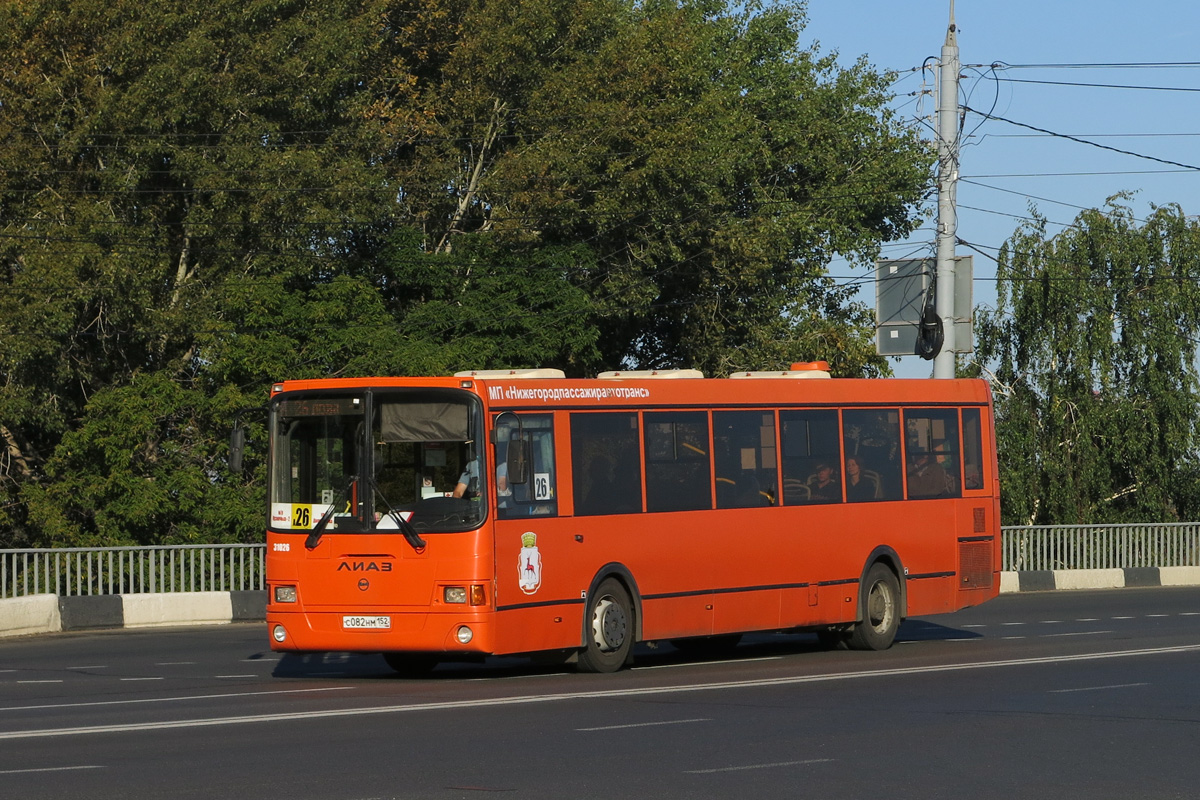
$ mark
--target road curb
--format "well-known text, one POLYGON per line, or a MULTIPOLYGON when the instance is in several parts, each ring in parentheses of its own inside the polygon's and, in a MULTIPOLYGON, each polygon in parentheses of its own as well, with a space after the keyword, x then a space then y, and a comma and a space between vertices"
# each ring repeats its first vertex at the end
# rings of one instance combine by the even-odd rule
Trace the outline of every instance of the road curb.
POLYGON ((266 591, 234 591, 229 592, 162 593, 80 596, 59 596, 46 594, 10 599, 0 599, 0 637, 82 630, 215 624, 265 620, 266 591))
POLYGON ((1131 588, 1173 586, 1200 586, 1200 567, 1144 567, 1088 570, 1044 570, 1001 572, 1001 593, 1093 589, 1131 588))

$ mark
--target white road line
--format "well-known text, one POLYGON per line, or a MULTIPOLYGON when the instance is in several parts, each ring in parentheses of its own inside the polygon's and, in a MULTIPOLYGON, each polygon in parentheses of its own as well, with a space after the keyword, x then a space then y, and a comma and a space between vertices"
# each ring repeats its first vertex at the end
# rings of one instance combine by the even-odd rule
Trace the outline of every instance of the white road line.
POLYGON ((1171 616, 1168 614, 1147 614, 1146 617, 1151 618, 1165 618, 1171 616))
POLYGON ((1110 618, 1116 620, 1127 620, 1134 619, 1137 617, 1130 615, 1125 616, 1115 616, 1110 618))
POLYGON ((17 684, 60 684, 64 682, 62 679, 55 679, 37 680, 32 679, 28 680, 18 680, 17 684))
POLYGON ((1075 620, 1077 622, 1093 622, 1100 620, 1097 618, 1080 618, 1075 620))
POLYGON ((240 674, 238 675, 215 675, 214 678, 219 679, 234 679, 255 678, 259 676, 251 674, 240 674))
POLYGON ((154 665, 157 666, 171 666, 190 665, 194 665, 198 662, 188 661, 183 662, 159 662, 154 665))
POLYGON ((711 717, 691 719, 624 724, 607 726, 580 728, 575 731, 584 732, 604 731, 624 729, 683 724, 712 721, 711 717))
POLYGON ((1041 638, 1069 637, 1072 636, 1085 636, 1107 634, 1113 633, 1113 630, 1101 630, 1099 631, 1069 632, 1050 634, 1044 634, 1041 638))
POLYGON ((660 696, 720 690, 752 689, 877 678, 885 678, 975 670, 1194 653, 1200 652, 1200 644, 1006 660, 969 662, 960 664, 868 670, 853 672, 691 684, 679 686, 600 690, 513 696, 476 700, 447 701, 339 709, 314 710, 268 714, 106 725, 23 730, 0 732, 0 740, 10 740, 93 734, 139 732, 275 722, 295 722, 320 719, 357 717, 373 715, 528 705, 590 699, 623 699, 646 696, 660 696))
POLYGON ((120 681, 127 682, 152 681, 160 681, 165 679, 160 676, 156 677, 127 677, 119 678, 120 681))
POLYGON ((664 669, 671 669, 687 667, 693 667, 723 664, 747 663, 778 660, 782 660, 783 656, 767 656, 741 659, 729 659, 709 661, 699 661, 680 663, 655 665, 642 667, 635 667, 630 671, 644 671, 664 669))
POLYGON ((105 669, 110 667, 107 665, 89 665, 87 666, 77 666, 67 667, 68 670, 78 670, 101 669, 105 669))
POLYGON ((686 770, 684 774, 712 774, 716 773, 785 767, 790 766, 807 765, 832 762, 835 759, 810 759, 806 760, 783 762, 778 762, 754 765, 736 766, 698 770, 686 770))
POLYGON ((73 708, 151 703, 176 702, 285 694, 296 694, 352 690, 357 687, 344 686, 340 687, 327 687, 303 689, 293 689, 252 692, 241 692, 157 698, 142 698, 122 700, 97 701, 0 707, 0 712, 64 708, 73 708))
POLYGON ((1084 687, 1065 689, 1049 690, 1049 693, 1066 693, 1107 690, 1113 689, 1139 687, 1150 685, 1143 682, 1141 683, 1133 683, 1092 687, 1084 687))
POLYGON ((102 769, 107 768, 100 765, 79 765, 77 766, 69 766, 46 768, 33 768, 9 770, 4 770, 0 771, 0 775, 8 775, 30 773, 42 773, 81 770, 102 769))

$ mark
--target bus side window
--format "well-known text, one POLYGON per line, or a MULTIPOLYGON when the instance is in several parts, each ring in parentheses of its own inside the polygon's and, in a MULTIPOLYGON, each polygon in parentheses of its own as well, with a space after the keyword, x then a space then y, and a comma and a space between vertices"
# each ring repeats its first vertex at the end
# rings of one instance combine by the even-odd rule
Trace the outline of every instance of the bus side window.
POLYGON ((578 412, 570 415, 574 511, 579 516, 636 513, 642 511, 642 488, 637 414, 622 412, 578 412))
POLYGON ((785 505, 842 502, 841 463, 838 430, 838 418, 836 410, 781 410, 783 499, 785 505))
POLYGON ((644 417, 646 480, 646 510, 652 512, 708 509, 712 507, 712 486, 710 468, 707 414, 703 412, 674 412, 648 413, 644 417))
POLYGON ((982 436, 981 414, 979 408, 967 408, 962 411, 963 435, 964 489, 969 490, 978 490, 984 487, 983 481, 982 436))
POLYGON ((959 453, 958 410, 922 409, 906 409, 904 413, 905 431, 906 481, 909 499, 923 499, 949 497, 960 497, 962 488, 959 453))
POLYGON ((716 478, 716 500, 718 508, 740 508, 778 505, 778 475, 774 413, 769 411, 714 411, 713 416, 714 442, 714 458, 716 478))
POLYGON ((872 409, 868 410, 844 410, 843 415, 843 438, 847 460, 854 460, 856 468, 878 482, 877 492, 872 486, 871 497, 864 497, 855 492, 850 494, 850 500, 897 500, 902 498, 902 467, 900 445, 899 411, 895 409, 872 409))
POLYGON ((495 456, 497 471, 495 484, 497 514, 501 519, 530 516, 557 516, 557 480, 554 456, 554 442, 553 419, 551 415, 521 415, 519 427, 529 448, 528 479, 522 484, 508 483, 507 461, 510 436, 514 442, 518 430, 515 415, 505 414, 499 418, 501 434, 497 443, 495 456))

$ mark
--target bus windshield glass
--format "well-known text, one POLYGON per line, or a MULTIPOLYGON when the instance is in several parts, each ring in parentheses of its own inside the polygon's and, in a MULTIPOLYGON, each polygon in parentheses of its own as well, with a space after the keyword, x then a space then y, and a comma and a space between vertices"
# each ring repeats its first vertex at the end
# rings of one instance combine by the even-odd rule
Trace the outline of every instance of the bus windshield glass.
POLYGON ((476 445, 482 421, 479 404, 463 393, 410 390, 389 392, 378 390, 353 395, 298 397, 292 394, 282 395, 273 406, 270 506, 272 528, 299 532, 319 529, 321 535, 340 532, 403 533, 413 541, 412 533, 461 531, 478 526, 484 518, 483 449, 476 445))

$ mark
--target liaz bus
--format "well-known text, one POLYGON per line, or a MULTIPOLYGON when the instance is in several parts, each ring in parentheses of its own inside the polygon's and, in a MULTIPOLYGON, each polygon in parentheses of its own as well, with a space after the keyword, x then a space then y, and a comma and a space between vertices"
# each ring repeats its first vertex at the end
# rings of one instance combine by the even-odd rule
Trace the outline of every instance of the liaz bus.
POLYGON ((296 380, 273 385, 269 407, 268 626, 273 650, 381 653, 396 671, 418 673, 440 662, 517 654, 559 656, 585 671, 612 672, 629 663, 637 642, 730 642, 748 631, 813 631, 827 647, 888 649, 904 617, 949 612, 992 599, 999 591, 999 493, 990 389, 980 380, 837 379, 817 361, 784 371, 706 378, 694 371, 605 373, 594 379, 565 379, 559 370, 479 371, 447 377, 296 380))

